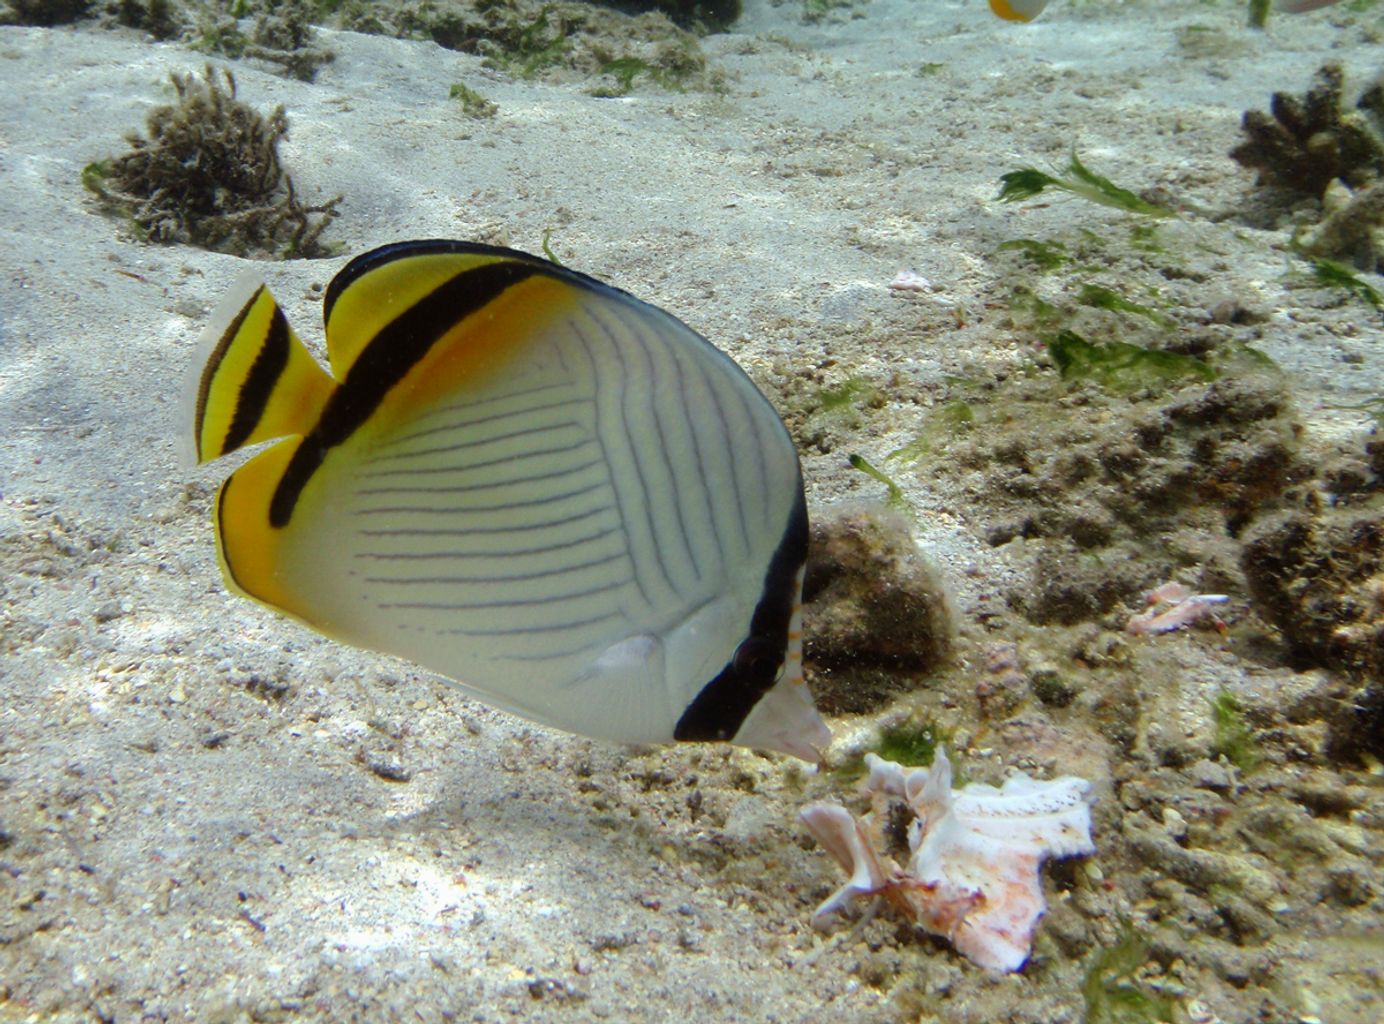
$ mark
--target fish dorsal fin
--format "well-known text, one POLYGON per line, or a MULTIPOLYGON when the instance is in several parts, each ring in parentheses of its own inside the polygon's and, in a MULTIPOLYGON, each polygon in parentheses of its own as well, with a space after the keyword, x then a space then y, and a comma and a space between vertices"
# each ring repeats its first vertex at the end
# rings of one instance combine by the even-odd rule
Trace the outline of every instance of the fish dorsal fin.
MULTIPOLYGON (((489 266, 508 267, 513 275, 532 269, 556 271, 555 265, 510 250, 439 240, 403 243, 382 247, 353 260, 335 276, 324 298, 324 315, 329 362, 336 378, 343 381, 368 345, 391 323, 460 275, 489 266)), ((477 287, 473 301, 478 309, 494 296, 477 287)), ((507 275, 502 272, 485 278, 502 283, 507 275)), ((452 318, 458 314, 454 304, 447 311, 452 318)))

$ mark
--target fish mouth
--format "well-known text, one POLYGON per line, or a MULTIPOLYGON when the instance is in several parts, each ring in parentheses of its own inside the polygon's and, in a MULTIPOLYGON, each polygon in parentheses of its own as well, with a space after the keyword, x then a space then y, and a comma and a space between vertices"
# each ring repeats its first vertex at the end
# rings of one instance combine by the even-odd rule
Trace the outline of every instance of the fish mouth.
POLYGON ((809 690, 800 678, 796 680, 781 679, 755 705, 731 741, 737 745, 785 753, 821 767, 833 739, 830 729, 813 704, 809 690))

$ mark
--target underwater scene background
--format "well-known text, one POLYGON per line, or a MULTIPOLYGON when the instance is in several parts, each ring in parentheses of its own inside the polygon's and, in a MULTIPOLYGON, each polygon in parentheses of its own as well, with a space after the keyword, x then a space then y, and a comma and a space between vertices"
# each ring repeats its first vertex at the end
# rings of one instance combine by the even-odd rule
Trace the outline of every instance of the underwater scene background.
MULTIPOLYGON (((1384 1014, 1384 391, 1384 101, 1379 0, 1295 12, 1223 2, 1056 0, 1028 24, 1001 20, 980 0, 822 0, 616 7, 524 1, 9 0, 0 55, 0 1019, 49 1021, 718 1020, 800 1022, 1378 1022, 1384 1014), (802 608, 807 681, 835 736, 822 767, 718 744, 622 748, 536 727, 474 702, 412 664, 340 645, 225 590, 210 514, 225 467, 188 468, 186 374, 211 311, 247 267, 263 276, 310 348, 320 355, 323 290, 349 257, 389 241, 452 237, 539 253, 662 306, 734 357, 779 411, 799 449, 813 531, 802 608), (1020 970, 985 969, 914 919, 899 899, 858 900, 822 929, 812 915, 845 878, 798 817, 823 800, 865 815, 865 754, 925 767, 943 747, 960 785, 1073 776, 1088 783, 1093 854, 1050 861, 1040 876, 1045 909, 1020 970)), ((909 859, 907 807, 878 789, 871 838, 897 866, 909 859)))

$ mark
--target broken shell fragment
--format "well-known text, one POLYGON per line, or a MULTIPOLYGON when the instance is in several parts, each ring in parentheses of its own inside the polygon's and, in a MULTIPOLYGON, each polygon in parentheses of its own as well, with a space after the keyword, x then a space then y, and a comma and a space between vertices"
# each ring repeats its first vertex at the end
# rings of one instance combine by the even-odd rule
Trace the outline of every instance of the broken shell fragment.
POLYGON ((867 754, 868 777, 862 789, 873 797, 873 810, 860 820, 836 804, 814 804, 803 811, 800 818, 814 837, 850 875, 850 880, 817 908, 812 921, 818 926, 858 897, 883 897, 928 932, 946 937, 958 951, 982 967, 997 971, 1017 971, 1030 955, 1035 926, 1045 909, 1039 870, 1046 858, 1091 854, 1090 783, 1072 776, 1041 782, 1021 774, 997 787, 975 783, 953 790, 951 764, 940 747, 930 769, 904 766, 867 754), (882 824, 888 820, 890 804, 902 799, 915 817, 909 828, 910 860, 905 868, 878 852, 883 847, 882 824))

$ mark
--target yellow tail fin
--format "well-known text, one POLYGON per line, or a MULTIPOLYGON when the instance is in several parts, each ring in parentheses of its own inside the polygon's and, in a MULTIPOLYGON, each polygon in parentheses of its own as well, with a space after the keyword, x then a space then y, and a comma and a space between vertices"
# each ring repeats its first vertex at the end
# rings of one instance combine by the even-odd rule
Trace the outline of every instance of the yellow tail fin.
POLYGON ((269 291, 255 275, 242 276, 214 312, 199 344, 183 402, 192 419, 187 432, 192 443, 192 462, 207 462, 247 445, 285 436, 305 433, 312 427, 335 384, 302 344, 269 291))

